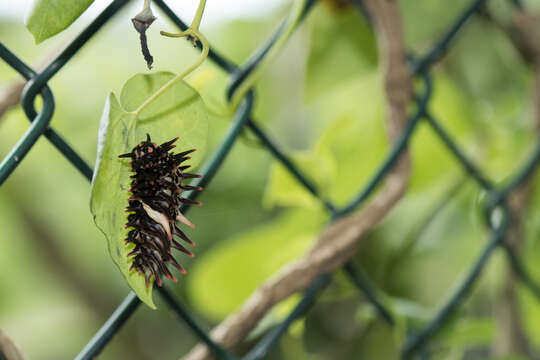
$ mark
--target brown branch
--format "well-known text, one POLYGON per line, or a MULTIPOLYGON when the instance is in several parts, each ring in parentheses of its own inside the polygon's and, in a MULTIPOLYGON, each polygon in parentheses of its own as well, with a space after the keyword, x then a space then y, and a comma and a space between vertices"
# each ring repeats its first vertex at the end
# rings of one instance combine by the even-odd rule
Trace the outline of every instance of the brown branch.
MULTIPOLYGON (((495 306, 495 316, 498 323, 498 328, 497 338, 493 345, 493 351, 494 355, 501 355, 517 354, 524 355, 530 358, 531 356, 529 343, 525 334, 517 294, 517 277, 510 267, 505 275, 502 292, 495 306)), ((509 205, 511 216, 511 224, 505 239, 506 244, 512 248, 518 254, 522 244, 523 222, 522 220, 525 214, 532 187, 530 181, 525 183, 511 193, 509 200, 509 205)))
POLYGON ((19 347, 0 329, 0 355, 4 355, 7 360, 25 360, 19 347))
MULTIPOLYGON (((272 307, 292 294, 303 289, 320 274, 331 271, 344 264, 354 253, 361 238, 372 228, 380 222, 406 191, 410 170, 409 152, 404 151, 387 177, 381 190, 360 212, 331 224, 320 236, 316 243, 301 259, 291 262, 261 285, 249 298, 238 312, 229 316, 211 332, 211 338, 225 347, 232 348, 242 341, 272 307)), ((391 0, 367 0, 365 2, 375 27, 377 34, 381 64, 385 78, 386 101, 389 138, 394 141, 407 121, 406 108, 411 98, 412 87, 405 59, 401 20, 397 3, 391 0)), ((198 344, 183 360, 199 360, 211 358, 210 350, 203 344, 198 344)))
POLYGON ((0 90, 0 120, 6 112, 21 102, 21 94, 23 89, 26 82, 23 80, 17 80, 13 82, 4 86, 0 90))
MULTIPOLYGON (((517 296, 517 278, 512 269, 508 269, 505 277, 501 296, 496 305, 495 311, 497 320, 499 324, 497 338, 493 345, 493 351, 495 355, 521 354, 531 358, 530 347, 524 329, 517 296)), ((504 25, 488 13, 486 17, 507 35, 516 49, 520 54, 523 60, 533 68, 535 79, 533 92, 534 120, 534 127, 540 130, 540 16, 522 12, 518 12, 510 24, 504 25)), ((532 183, 529 179, 510 194, 509 204, 512 220, 505 242, 514 252, 519 253, 522 246, 523 220, 533 188, 532 183)))
POLYGON ((528 14, 524 12, 518 12, 510 25, 498 25, 506 32, 513 44, 520 53, 524 61, 525 61, 531 64, 540 64, 540 16, 536 14, 528 14))
MULTIPOLYGON (((11 109, 17 105, 21 102, 21 97, 23 89, 27 82, 27 80, 23 78, 19 78, 5 85, 0 88, 0 121, 4 114, 11 109)), ((58 47, 58 50, 53 52, 49 54, 38 61, 37 61, 35 69, 37 68, 38 73, 44 70, 45 68, 55 56, 59 51, 62 47, 58 47)))
MULTIPOLYGON (((13 81, 5 85, 0 88, 0 120, 2 119, 3 115, 21 102, 21 97, 23 89, 27 82, 25 78, 21 78, 13 81)), ((44 57, 41 61, 38 61, 39 72, 43 70, 46 65, 52 59, 55 51, 48 56, 44 57)))

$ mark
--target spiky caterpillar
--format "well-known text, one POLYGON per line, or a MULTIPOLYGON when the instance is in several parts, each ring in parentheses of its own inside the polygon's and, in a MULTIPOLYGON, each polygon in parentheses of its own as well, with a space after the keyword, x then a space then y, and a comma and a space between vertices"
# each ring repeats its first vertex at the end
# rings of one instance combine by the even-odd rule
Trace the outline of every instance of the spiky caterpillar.
POLYGON ((171 249, 175 248, 193 257, 192 253, 174 239, 174 234, 193 246, 193 242, 184 234, 174 222, 179 221, 191 227, 195 227, 179 210, 181 203, 199 205, 201 203, 180 197, 181 193, 185 190, 201 190, 201 188, 183 184, 183 179, 200 178, 200 175, 183 172, 191 166, 179 166, 183 162, 191 158, 187 155, 196 150, 194 149, 175 154, 169 151, 175 147, 174 143, 178 138, 173 139, 158 146, 152 142, 149 133, 147 139, 134 147, 130 153, 119 155, 119 158, 131 158, 132 178, 130 191, 129 203, 125 210, 128 214, 126 228, 130 229, 125 240, 127 244, 135 244, 134 248, 128 255, 133 260, 130 270, 135 270, 145 277, 147 288, 153 275, 157 285, 162 286, 161 274, 176 282, 177 280, 171 273, 167 267, 168 262, 185 274, 185 271, 172 256, 171 249))

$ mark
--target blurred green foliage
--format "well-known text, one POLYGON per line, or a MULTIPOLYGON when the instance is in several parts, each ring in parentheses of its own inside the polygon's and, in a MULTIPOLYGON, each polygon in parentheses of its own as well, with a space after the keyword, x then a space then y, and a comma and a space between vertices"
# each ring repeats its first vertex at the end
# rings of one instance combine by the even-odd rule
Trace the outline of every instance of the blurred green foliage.
MULTIPOLYGON (((339 271, 306 318, 297 320, 270 355, 270 359, 396 359, 407 331, 424 325, 461 277, 487 238, 480 207, 485 194, 470 180, 426 124, 420 124, 411 141, 413 171, 409 192, 380 225, 370 231, 354 259, 396 317, 398 326, 388 327, 339 271)), ((88 207, 90 186, 43 137, 0 190, 0 326, 21 345, 30 358, 49 359, 69 358, 78 352, 129 290, 108 256, 104 238, 94 224, 88 207)), ((366 22, 354 9, 335 9, 319 3, 257 85, 256 119, 291 155, 327 197, 342 205, 361 189, 388 152, 382 88, 374 37, 366 22)), ((204 205, 188 215, 197 228, 187 234, 197 243, 195 260, 182 257, 189 274, 173 287, 189 308, 195 310, 201 323, 211 326, 236 309, 258 284, 306 250, 330 219, 323 209, 249 134, 245 134, 201 198, 204 205)), ((434 96, 428 108, 471 158, 494 179, 503 181, 524 163, 536 140, 531 101, 532 75, 502 32, 483 20, 475 17, 458 37, 443 61, 434 68, 434 96)), ((95 164, 99 120, 107 93, 117 91, 133 74, 146 71, 136 35, 128 19, 138 10, 131 5, 108 24, 49 82, 58 104, 52 124, 88 162, 95 164)), ((488 357, 498 330, 495 311, 506 269, 504 257, 493 258, 471 296, 429 346, 435 359, 521 359, 517 356, 488 357)), ((157 300, 158 312, 141 307, 100 358, 105 359, 176 359, 197 341, 157 300)), ((469 1, 400 1, 408 48, 423 54, 469 1)), ((271 33, 285 12, 281 10, 257 20, 234 21, 205 30, 215 48, 240 63, 271 33)), ((187 81, 199 91, 210 112, 207 154, 216 147, 231 118, 224 96, 228 77, 209 62, 187 81)), ((82 17, 69 30, 37 46, 21 23, 0 20, 1 40, 27 63, 36 63, 58 49, 90 20, 82 17)), ((158 19, 148 35, 156 69, 176 72, 192 62, 197 54, 188 43, 160 37, 155 30, 172 28, 157 11, 158 19)), ((540 191, 533 191, 526 219, 522 253, 533 276, 540 280, 538 233, 540 229, 540 191)), ((517 288, 527 336, 535 347, 540 347, 540 305, 527 289, 517 288)), ((0 118, 0 155, 5 155, 29 125, 20 108, 0 118)), ((274 311, 261 326, 266 329, 284 316, 297 300, 294 296, 274 311)), ((0 79, 3 84, 18 77, 9 67, 0 62, 0 79)))

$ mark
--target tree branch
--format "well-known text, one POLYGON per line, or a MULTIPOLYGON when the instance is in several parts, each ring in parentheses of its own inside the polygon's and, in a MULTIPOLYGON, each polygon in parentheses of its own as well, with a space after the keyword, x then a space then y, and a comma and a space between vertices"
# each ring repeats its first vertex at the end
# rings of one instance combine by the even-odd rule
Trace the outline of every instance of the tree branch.
MULTIPOLYGON (((0 122, 5 113, 20 103, 21 99, 22 92, 27 82, 25 78, 21 78, 13 81, 5 85, 0 88, 0 122)), ((42 71, 52 58, 55 53, 51 53, 51 54, 40 61, 38 63, 39 72, 42 71)))
MULTIPOLYGON (((497 320, 499 324, 497 338, 493 345, 493 351, 495 355, 521 354, 530 357, 530 349, 522 322, 517 295, 517 279, 513 270, 509 268, 504 280, 503 290, 495 310, 497 320)), ((538 132, 540 128, 540 16, 521 11, 516 13, 512 22, 508 25, 504 25, 488 13, 486 17, 507 35, 525 62, 532 66, 534 72, 535 80, 533 91, 534 125, 538 132)), ((523 243, 522 238, 523 217, 527 207, 533 188, 531 178, 510 193, 509 204, 512 220, 505 242, 515 253, 519 253, 523 243)))
MULTIPOLYGON (((500 356, 505 355, 518 354, 530 357, 530 346, 526 337, 523 324, 517 294, 517 276, 508 264, 508 269, 505 275, 502 292, 495 306, 495 317, 499 325, 496 340, 493 344, 493 353, 500 356)), ((511 225, 504 240, 507 246, 511 247, 517 254, 522 246, 523 223, 522 219, 526 211, 532 188, 531 181, 527 181, 511 193, 509 199, 509 205, 511 217, 511 225)))
MULTIPOLYGON (((316 243, 303 258, 290 263, 260 286, 243 305, 238 312, 229 316, 211 332, 212 339, 224 346, 230 348, 240 343, 274 305, 308 286, 319 274, 331 271, 342 265, 353 256, 360 240, 370 229, 380 222, 406 191, 410 170, 409 152, 404 151, 387 177, 381 191, 360 212, 335 222, 323 231, 316 243)), ((412 97, 412 86, 405 60, 401 20, 397 3, 391 0, 366 0, 365 3, 376 30, 382 69, 385 77, 386 102, 388 122, 388 131, 390 140, 394 141, 407 122, 406 107, 412 97)), ((205 345, 199 343, 183 360, 199 360, 211 358, 211 353, 205 345)))
POLYGON ((23 80, 18 80, 3 86, 0 90, 0 121, 4 114, 13 107, 20 103, 22 91, 26 82, 23 80))
POLYGON ((21 351, 17 345, 0 329, 0 357, 4 357, 8 360, 24 360, 24 356, 23 356, 21 351))

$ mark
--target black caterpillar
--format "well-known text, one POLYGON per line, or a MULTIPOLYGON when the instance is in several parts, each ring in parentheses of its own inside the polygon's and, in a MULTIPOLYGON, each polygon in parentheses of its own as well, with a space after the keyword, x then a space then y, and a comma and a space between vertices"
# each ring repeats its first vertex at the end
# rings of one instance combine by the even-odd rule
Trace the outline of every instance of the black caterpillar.
POLYGON ((119 158, 131 158, 132 176, 130 191, 129 204, 125 211, 129 213, 126 228, 130 229, 125 240, 127 244, 133 243, 136 247, 127 255, 133 259, 130 271, 135 270, 145 277, 147 288, 153 275, 157 285, 162 286, 161 274, 176 282, 177 280, 171 273, 167 267, 168 262, 185 274, 185 270, 181 267, 171 254, 171 248, 175 248, 193 257, 192 253, 175 240, 173 234, 177 236, 193 246, 195 244, 176 226, 175 221, 179 221, 191 227, 195 226, 178 210, 181 203, 200 205, 200 203, 189 199, 181 198, 180 194, 185 190, 202 190, 202 188, 181 184, 184 179, 198 178, 202 176, 183 172, 191 166, 178 166, 183 162, 191 158, 187 155, 196 150, 194 149, 175 154, 169 151, 176 146, 172 145, 178 138, 173 139, 158 146, 152 142, 149 133, 147 139, 139 144, 129 153, 119 155, 119 158))

